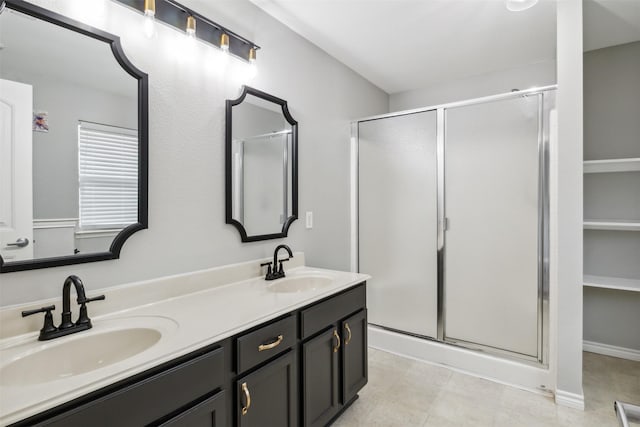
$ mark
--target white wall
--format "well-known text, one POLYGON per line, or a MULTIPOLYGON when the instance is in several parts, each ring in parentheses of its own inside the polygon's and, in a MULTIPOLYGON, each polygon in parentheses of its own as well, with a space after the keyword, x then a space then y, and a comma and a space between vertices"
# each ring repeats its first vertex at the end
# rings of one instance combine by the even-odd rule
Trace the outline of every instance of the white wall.
POLYGON ((149 74, 150 131, 149 198, 149 229, 134 234, 124 245, 120 260, 5 274, 0 275, 0 305, 6 305, 60 295, 63 280, 71 273, 82 277, 89 293, 93 289, 268 256, 277 244, 285 242, 297 251, 305 251, 308 265, 347 270, 349 266, 349 152, 350 119, 388 112, 388 95, 245 0, 206 1, 188 0, 185 4, 254 41, 262 47, 258 54, 259 75, 249 84, 287 100, 292 114, 299 121, 300 215, 309 210, 314 211, 314 229, 306 230, 300 219, 292 225, 287 239, 242 244, 235 228, 224 223, 224 100, 238 97, 246 67, 232 59, 225 65, 216 49, 200 44, 186 45, 184 35, 165 27, 159 27, 157 38, 149 40, 143 36, 141 16, 114 2, 94 0, 89 8, 85 0, 68 0, 64 2, 40 0, 33 2, 121 36, 124 50, 133 64, 149 74))
POLYGON ((582 79, 583 73, 582 0, 558 0, 557 29, 557 61, 558 90, 557 99, 558 123, 558 145, 555 151, 557 160, 554 173, 557 178, 557 205, 551 209, 557 213, 557 223, 551 226, 557 231, 554 252, 556 258, 551 260, 552 285, 550 298, 556 323, 551 328, 555 332, 557 381, 556 402, 566 405, 580 408, 584 407, 582 383, 582 265, 583 243, 582 239, 583 175, 583 96, 582 79))
POLYGON ((400 111, 475 98, 508 92, 514 89, 526 89, 556 84, 556 61, 544 61, 525 66, 478 75, 464 79, 437 83, 423 88, 390 94, 389 111, 400 111))

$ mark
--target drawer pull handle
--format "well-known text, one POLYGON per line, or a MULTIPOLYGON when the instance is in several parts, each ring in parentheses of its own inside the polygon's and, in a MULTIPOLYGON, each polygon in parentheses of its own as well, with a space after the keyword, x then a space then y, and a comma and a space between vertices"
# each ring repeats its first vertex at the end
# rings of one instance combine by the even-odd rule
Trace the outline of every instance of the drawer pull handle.
POLYGON ((246 382, 244 382, 241 386, 243 393, 244 391, 246 404, 242 409, 242 416, 246 415, 251 405, 251 398, 249 390, 246 382))
POLYGON ((348 333, 348 337, 346 338, 344 343, 345 345, 345 346, 349 344, 351 340, 352 336, 352 333, 350 328, 348 324, 349 323, 345 323, 345 328, 348 333))
POLYGON ((341 343, 340 338, 338 334, 336 329, 334 329, 333 334, 337 341, 337 343, 335 347, 333 349, 333 353, 338 352, 338 350, 340 347, 341 343))
POLYGON ((258 346, 258 350, 259 352, 272 349, 280 345, 283 340, 283 335, 278 335, 276 340, 274 342, 267 344, 262 344, 258 346))

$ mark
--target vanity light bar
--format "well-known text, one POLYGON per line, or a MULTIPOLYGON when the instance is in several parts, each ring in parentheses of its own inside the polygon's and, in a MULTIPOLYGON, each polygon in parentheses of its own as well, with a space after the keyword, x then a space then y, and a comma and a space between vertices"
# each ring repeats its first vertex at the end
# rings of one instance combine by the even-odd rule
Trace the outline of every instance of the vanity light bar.
POLYGON ((113 0, 144 14, 151 4, 155 12, 153 16, 155 21, 164 23, 182 32, 187 32, 195 38, 225 51, 245 61, 250 62, 255 59, 255 52, 261 48, 251 41, 216 23, 188 8, 172 0, 113 0))

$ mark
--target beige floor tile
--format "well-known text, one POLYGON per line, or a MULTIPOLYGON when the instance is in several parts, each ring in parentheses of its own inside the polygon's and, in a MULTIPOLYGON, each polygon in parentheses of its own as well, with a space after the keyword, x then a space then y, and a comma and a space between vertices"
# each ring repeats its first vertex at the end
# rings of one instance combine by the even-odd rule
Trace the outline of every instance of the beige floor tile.
POLYGON ((339 427, 446 427, 450 426, 505 427, 618 427, 613 405, 614 400, 623 400, 633 403, 640 403, 640 363, 584 352, 584 386, 586 409, 581 411, 556 405, 551 398, 460 373, 446 368, 408 359, 378 350, 369 349, 369 384, 360 392, 360 398, 333 425, 339 427))

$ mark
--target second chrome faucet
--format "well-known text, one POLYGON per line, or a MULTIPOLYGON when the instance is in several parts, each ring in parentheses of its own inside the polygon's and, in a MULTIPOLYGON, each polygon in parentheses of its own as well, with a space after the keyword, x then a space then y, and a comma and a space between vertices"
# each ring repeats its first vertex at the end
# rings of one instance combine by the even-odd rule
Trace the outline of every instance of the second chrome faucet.
POLYGON ((264 279, 269 281, 285 277, 285 273, 283 267, 283 262, 287 261, 291 258, 293 258, 293 253, 289 246, 282 244, 276 247, 274 251, 273 257, 273 261, 261 264, 261 266, 267 266, 267 273, 264 279), (278 260, 278 253, 281 249, 284 249, 288 252, 289 258, 278 260))

